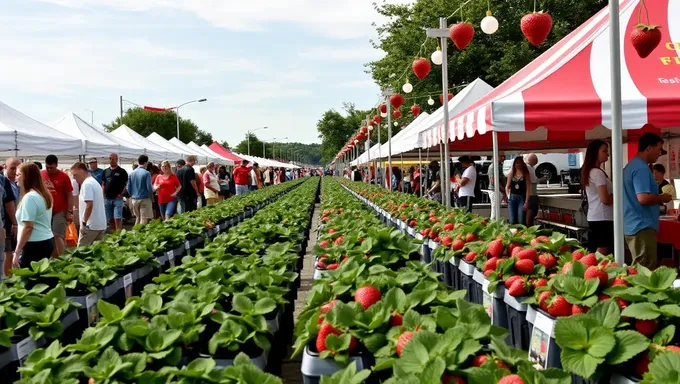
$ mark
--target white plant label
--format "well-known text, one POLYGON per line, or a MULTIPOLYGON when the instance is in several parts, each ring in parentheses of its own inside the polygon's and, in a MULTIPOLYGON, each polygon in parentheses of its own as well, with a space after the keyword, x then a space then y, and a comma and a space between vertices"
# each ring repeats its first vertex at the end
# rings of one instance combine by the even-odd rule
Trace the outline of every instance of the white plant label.
POLYGON ((94 326, 98 322, 99 314, 97 305, 98 297, 96 293, 92 293, 87 295, 85 300, 86 302, 88 321, 89 326, 94 326))
POLYGON ((531 336, 530 343, 529 354, 528 359, 542 369, 546 369, 548 365, 548 359, 551 337, 554 327, 554 320, 537 311, 531 336))
POLYGON ((126 299, 132 296, 133 294, 132 290, 133 282, 132 273, 125 275, 123 279, 123 284, 125 292, 126 299))

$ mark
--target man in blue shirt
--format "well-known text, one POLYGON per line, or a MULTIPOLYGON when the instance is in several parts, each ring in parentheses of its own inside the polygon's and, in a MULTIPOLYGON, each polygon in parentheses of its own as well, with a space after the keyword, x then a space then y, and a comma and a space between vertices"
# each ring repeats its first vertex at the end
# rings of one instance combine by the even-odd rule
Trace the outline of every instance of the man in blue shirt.
POLYGON ((103 181, 104 171, 103 169, 98 168, 98 160, 95 158, 90 158, 88 161, 88 172, 97 182, 97 183, 101 185, 103 181))
POLYGON ((130 173, 127 188, 131 198, 133 215, 135 216, 135 224, 144 224, 153 219, 153 204, 151 199, 153 192, 151 174, 145 169, 148 162, 148 158, 145 154, 138 157, 138 167, 130 173))
POLYGON ((625 240, 632 257, 632 264, 639 264, 651 269, 656 268, 657 264, 657 233, 659 225, 660 210, 659 205, 670 201, 672 197, 668 195, 660 195, 657 184, 649 165, 655 163, 659 157, 666 153, 663 149, 663 138, 653 133, 645 133, 640 138, 638 144, 638 153, 626 166, 623 171, 624 223, 624 230, 625 240))

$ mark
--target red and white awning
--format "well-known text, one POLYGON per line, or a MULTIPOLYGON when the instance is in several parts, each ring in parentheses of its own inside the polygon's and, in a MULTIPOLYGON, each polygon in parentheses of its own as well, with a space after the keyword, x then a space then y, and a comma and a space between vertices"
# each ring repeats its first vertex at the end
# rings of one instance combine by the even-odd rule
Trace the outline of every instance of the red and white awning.
MULTIPOLYGON (((587 131, 597 127, 611 127, 611 107, 610 46, 609 13, 605 8, 528 65, 469 108, 450 119, 449 136, 453 142, 477 137, 490 131, 507 132, 506 142, 543 141, 542 146, 587 143, 587 131), (552 140, 561 140, 559 144, 552 140)), ((644 60, 638 56, 628 37, 638 23, 638 14, 642 5, 641 0, 621 0, 620 10, 622 50, 621 84, 622 85, 623 129, 638 129, 649 124, 659 129, 680 127, 680 0, 661 0, 647 1, 650 24, 661 25, 662 41, 654 52, 644 60)), ((424 133, 422 138, 428 148, 442 142, 443 125, 424 133)), ((647 21, 643 11, 642 22, 647 21)), ((457 148, 465 143, 453 144, 457 148)))

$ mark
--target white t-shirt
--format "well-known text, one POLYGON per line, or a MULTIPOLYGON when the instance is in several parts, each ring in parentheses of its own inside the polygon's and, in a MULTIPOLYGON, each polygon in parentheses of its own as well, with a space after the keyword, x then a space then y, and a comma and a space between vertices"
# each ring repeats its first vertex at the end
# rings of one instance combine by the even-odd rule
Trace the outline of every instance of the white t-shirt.
POLYGON ((477 173, 474 165, 469 166, 463 171, 462 178, 467 178, 469 181, 464 186, 460 187, 458 195, 461 197, 475 197, 474 187, 475 188, 477 173))
POLYGON ((256 173, 254 169, 251 169, 250 173, 251 179, 251 185, 253 186, 257 186, 257 182, 256 173))
POLYGON ((535 169, 530 165, 527 162, 527 167, 529 171, 531 179, 531 196, 537 196, 537 187, 539 179, 536 175, 535 169))
POLYGON ((78 184, 75 179, 71 178, 73 192, 72 193, 73 196, 79 196, 79 188, 80 188, 78 184))
POLYGON ((86 201, 92 201, 93 203, 92 211, 86 224, 90 230, 104 230, 107 228, 107 224, 105 212, 103 191, 101 185, 92 177, 87 177, 80 186, 79 201, 79 211, 80 221, 82 224, 86 208, 86 201))
POLYGON ((609 221, 613 220, 613 206, 603 204, 600 198, 598 190, 598 186, 606 186, 608 194, 612 194, 612 184, 610 179, 606 175, 604 171, 598 168, 595 168, 590 171, 589 179, 589 183, 585 190, 588 200, 588 206, 587 221, 609 221))

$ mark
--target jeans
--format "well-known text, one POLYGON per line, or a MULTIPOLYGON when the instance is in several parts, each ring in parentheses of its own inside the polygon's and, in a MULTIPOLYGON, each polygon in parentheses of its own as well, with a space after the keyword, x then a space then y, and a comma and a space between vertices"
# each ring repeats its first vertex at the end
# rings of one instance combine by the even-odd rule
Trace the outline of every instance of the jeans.
POLYGON ((526 218, 526 211, 524 210, 525 198, 526 197, 515 194, 510 194, 508 202, 509 216, 509 220, 510 224, 520 224, 524 225, 526 218))
POLYGON ((164 218, 173 216, 177 207, 177 200, 173 200, 168 203, 164 203, 164 204, 159 203, 159 208, 161 216, 164 218))
POLYGON ((107 221, 110 221, 114 219, 121 220, 123 217, 123 202, 122 198, 118 198, 110 199, 106 198, 104 204, 105 208, 105 212, 107 221))
POLYGON ((35 261, 39 261, 45 258, 50 258, 52 254, 55 245, 54 238, 52 238, 45 240, 41 241, 27 242, 19 255, 20 265, 21 268, 26 268, 30 267, 31 262, 35 261))
POLYGON ((237 196, 247 194, 249 191, 249 187, 246 185, 235 185, 235 191, 237 196))

